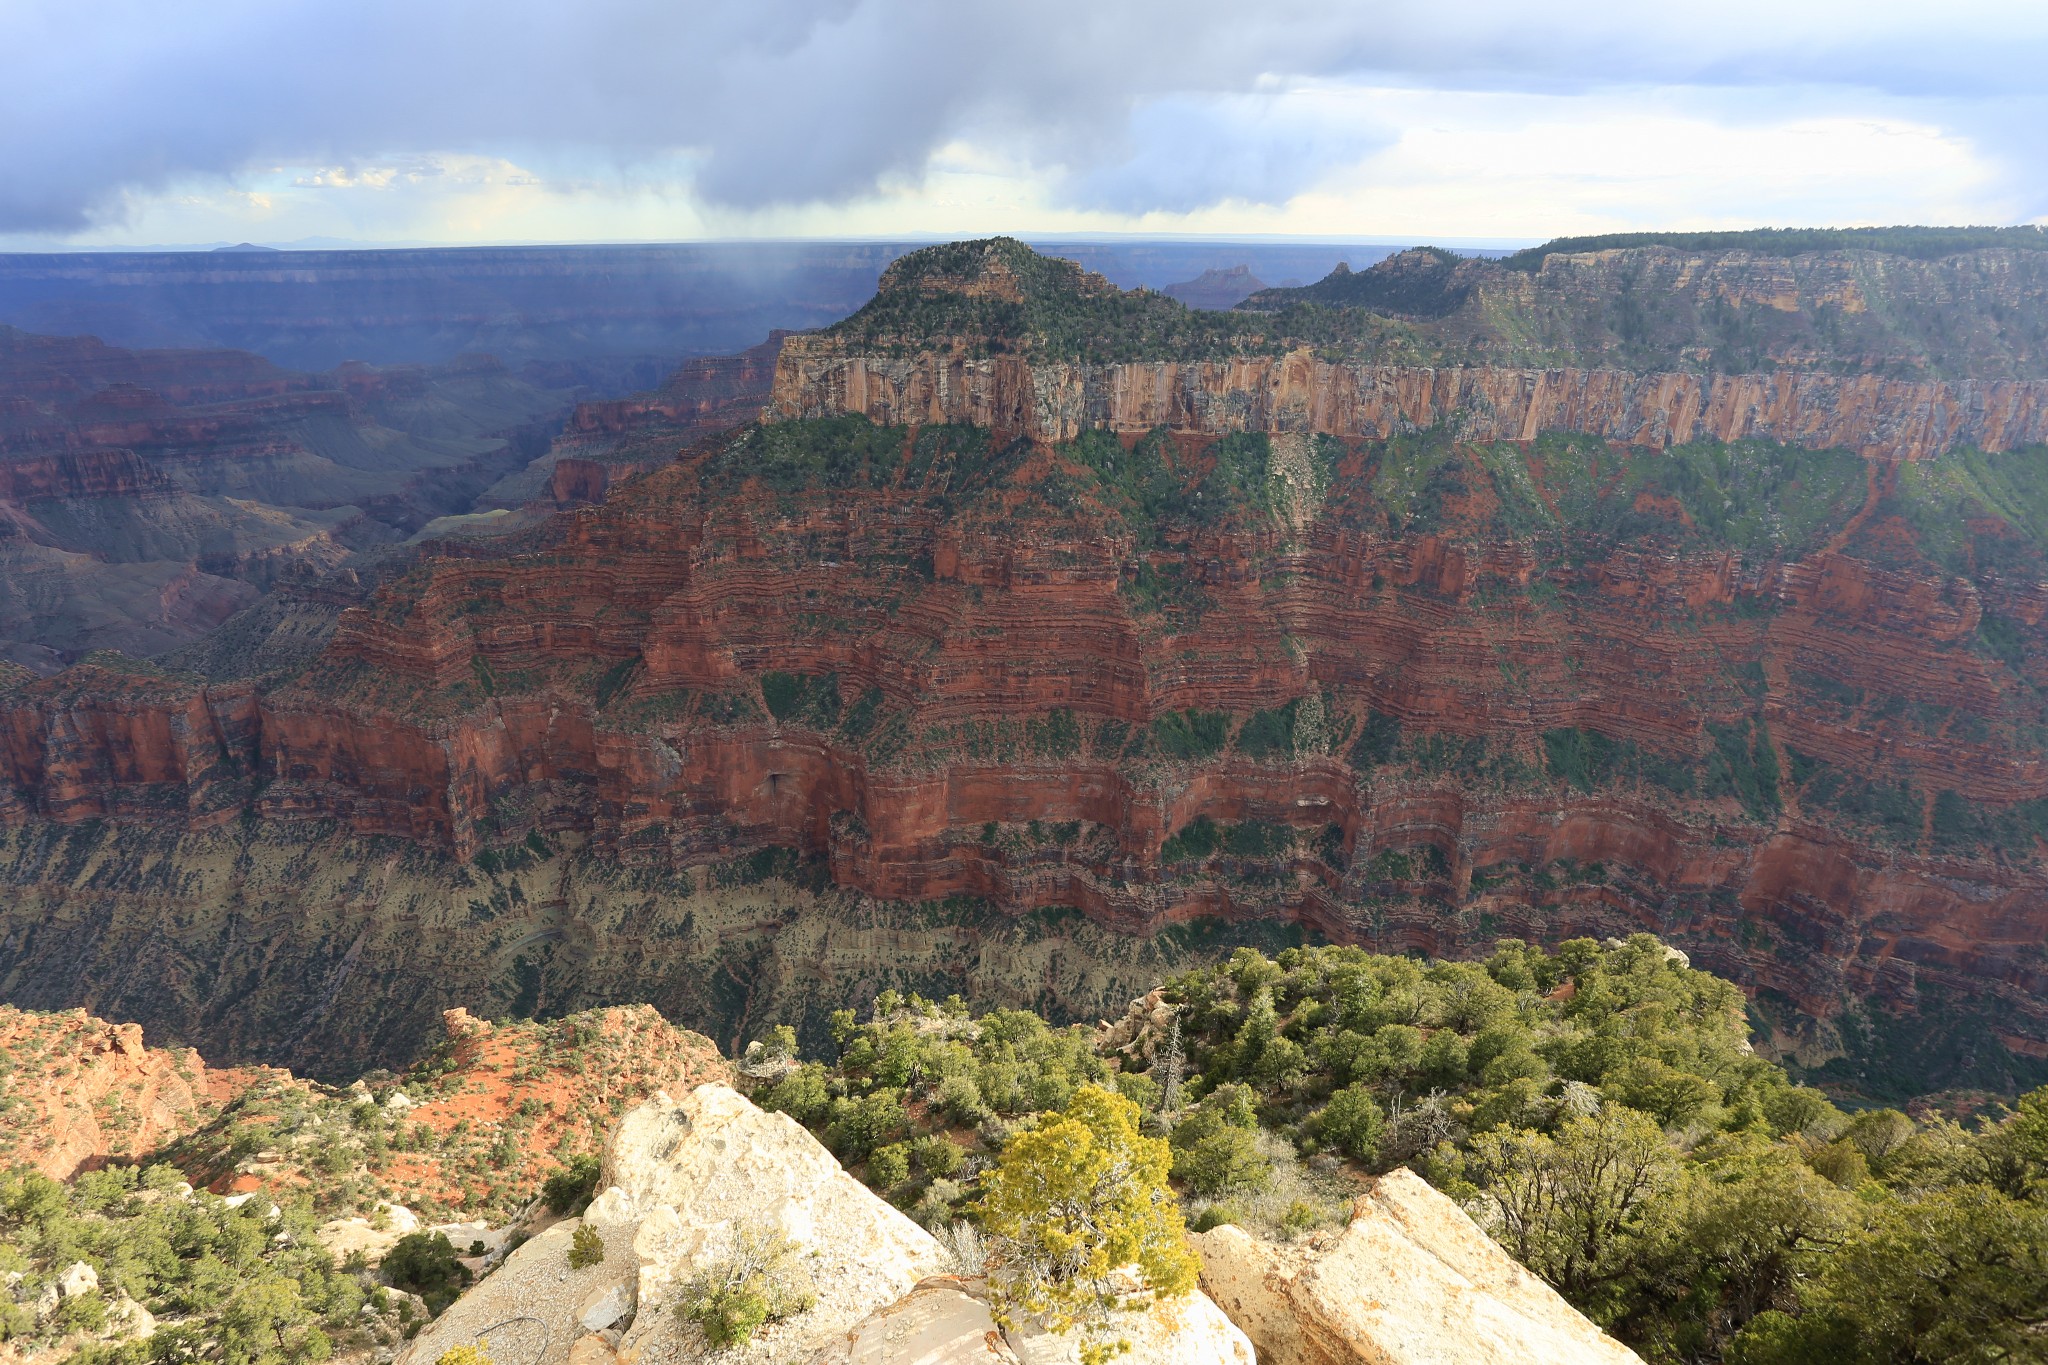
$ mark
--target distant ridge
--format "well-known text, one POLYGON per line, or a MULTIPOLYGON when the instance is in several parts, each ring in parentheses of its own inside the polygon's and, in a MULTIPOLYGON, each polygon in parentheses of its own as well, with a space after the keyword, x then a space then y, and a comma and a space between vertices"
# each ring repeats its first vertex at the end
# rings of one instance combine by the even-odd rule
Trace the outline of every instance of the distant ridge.
POLYGON ((1691 251, 1746 250, 1773 256, 1790 256, 1820 251, 1867 250, 1922 259, 1933 259, 1986 248, 2048 250, 2048 227, 2024 225, 2005 227, 1945 227, 1909 226, 1850 228, 1769 228, 1737 231, 1625 233, 1558 238, 1504 257, 1501 264, 1516 269, 1534 271, 1547 255, 1659 246, 1691 251))
POLYGON ((213 253, 275 253, 280 252, 278 248, 246 242, 213 248, 213 253))
POLYGON ((1211 309, 1229 309, 1268 286, 1254 275, 1248 265, 1240 264, 1227 269, 1208 269, 1195 279, 1166 286, 1162 292, 1192 308, 1211 309))

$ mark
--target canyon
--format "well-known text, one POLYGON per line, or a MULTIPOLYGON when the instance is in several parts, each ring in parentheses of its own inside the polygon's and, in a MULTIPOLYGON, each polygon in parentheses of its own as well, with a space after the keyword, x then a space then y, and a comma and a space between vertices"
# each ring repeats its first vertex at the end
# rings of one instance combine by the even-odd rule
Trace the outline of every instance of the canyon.
POLYGON ((2048 1059, 2048 669, 2042 485, 2048 377, 2020 327, 1958 375, 1906 325, 1813 343, 1823 306, 1888 320, 1946 278, 1966 321, 2036 297, 2028 253, 1982 252, 1946 273, 1914 262, 1692 261, 1665 248, 1548 259, 1533 276, 1484 262, 1384 294, 1456 306, 1346 315, 1351 355, 1315 340, 1329 309, 1256 296, 1237 314, 1197 314, 994 243, 906 256, 846 324, 780 341, 765 422, 712 436, 760 398, 770 351, 701 369, 702 393, 581 408, 543 465, 553 514, 491 541, 432 543, 340 607, 318 657, 259 680, 95 655, 48 679, 17 668, 0 682, 0 806, 9 907, 0 913, 0 995, 162 1025, 214 1055, 332 1069, 411 1052, 446 1002, 486 998, 532 1014, 637 998, 723 1038, 776 1017, 819 1031, 831 1006, 886 982, 974 990, 1074 1018, 1244 937, 1301 935, 1451 956, 1485 951, 1495 939, 1657 934, 1751 991, 1769 1049, 1870 1094, 2021 1084, 2048 1059), (1500 296, 1552 312, 1623 277, 1773 315, 1792 342, 1743 373, 1676 355, 1630 370, 1587 339, 1587 363, 1550 366, 1498 322, 1500 296))
POLYGON ((396 543, 444 512, 465 510, 479 491, 542 452, 574 395, 528 384, 482 356, 435 369, 349 366, 321 376, 285 370, 246 352, 193 350, 129 351, 86 337, 48 337, 0 329, 0 654, 44 672, 103 648, 148 657, 191 643, 254 604, 282 579, 328 577, 362 551, 396 543))

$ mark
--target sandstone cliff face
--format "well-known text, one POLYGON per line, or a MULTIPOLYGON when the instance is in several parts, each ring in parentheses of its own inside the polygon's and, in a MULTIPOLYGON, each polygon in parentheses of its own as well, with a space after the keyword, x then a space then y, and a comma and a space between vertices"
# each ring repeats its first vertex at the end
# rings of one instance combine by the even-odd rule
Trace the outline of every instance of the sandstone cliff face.
MULTIPOLYGON (((974 346, 847 349, 847 332, 787 340, 776 365, 784 420, 705 444, 500 547, 446 545, 340 620, 319 663, 253 693, 167 677, 115 693, 62 680, 7 688, 0 811, 38 831, 119 813, 174 837, 239 811, 273 828, 417 841, 461 861, 569 840, 642 875, 732 886, 775 874, 895 902, 974 897, 1009 915, 1063 907, 1131 935, 1204 921, 1293 926, 1382 948, 1462 952, 1504 933, 1557 937, 1651 929, 1810 1023, 1869 996, 1910 1012, 1925 994, 1990 1009, 2009 1048, 2046 1052, 2048 757, 2043 748, 2048 566, 2036 461, 1989 448, 2032 432, 2041 412, 2025 375, 1980 384, 1789 369, 1766 375, 1377 367, 1290 355, 1093 366, 996 346, 1036 304, 1031 260, 953 251, 980 272, 927 272, 882 312, 904 326, 957 303, 990 326, 974 346)), ((29 860, 17 879, 50 904, 73 884, 55 861, 29 860)), ((1121 308, 1135 297, 1083 279, 1059 306, 1121 308)), ((46 940, 3 947, 0 962, 56 961, 46 940)), ((1181 325, 1178 306, 1149 295, 1137 322, 1181 325)), ((608 913, 582 905, 557 917, 564 933, 608 913)))
POLYGON ((1342 1231, 1290 1246, 1265 1243, 1229 1224, 1193 1238, 1203 1260, 1202 1286, 1249 1335, 1265 1365, 1515 1365, 1536 1361, 1567 1365, 1636 1365, 1637 1355, 1598 1330, 1544 1282, 1518 1265, 1479 1230, 1455 1203, 1404 1168, 1378 1178, 1342 1231))
POLYGON ((1840 447, 1874 458, 1923 459, 1963 444, 1999 451, 2048 442, 2048 380, 1918 381, 1783 370, 1757 374, 1646 373, 1578 368, 1433 367, 1325 362, 1307 348, 1272 358, 1092 365, 927 354, 902 358, 849 354, 830 336, 791 338, 778 362, 770 410, 783 419, 858 413, 893 424, 962 423, 1042 440, 1072 440, 1084 430, 1309 433, 1372 439, 1443 426, 1473 441, 1529 440, 1546 431, 1577 431, 1628 445, 1657 448, 1694 441, 1758 438, 1819 448, 1840 447))

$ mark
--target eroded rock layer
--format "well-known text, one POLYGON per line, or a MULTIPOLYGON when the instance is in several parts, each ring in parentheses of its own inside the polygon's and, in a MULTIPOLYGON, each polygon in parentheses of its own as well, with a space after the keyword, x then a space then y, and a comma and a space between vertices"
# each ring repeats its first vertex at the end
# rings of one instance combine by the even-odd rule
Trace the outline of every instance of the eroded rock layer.
POLYGON ((1734 463, 1788 461, 1780 544, 1702 531, 1710 500, 1658 492, 1673 459, 1570 444, 1257 447, 1277 490, 1261 512, 1188 525, 1164 541, 1134 528, 1101 466, 1119 460, 1192 470, 1238 456, 1198 441, 995 449, 981 433, 822 424, 777 426, 629 485, 604 506, 567 514, 526 554, 435 559, 346 616, 320 664, 290 684, 262 691, 138 671, 17 681, 0 710, 9 818, 57 825, 107 819, 194 830, 241 817, 415 840, 466 858, 571 831, 625 864, 670 873, 793 849, 842 885, 890 901, 976 896, 1013 912, 1064 905, 1129 934, 1196 919, 1285 920, 1337 938, 1448 953, 1509 933, 1549 937, 1646 927, 1680 941, 1706 965, 1825 1019, 1848 997, 1999 996, 2009 1046, 2039 1048, 2048 889, 2038 845, 2048 769, 2039 747, 2041 591, 2001 575, 1969 579, 1914 551, 1913 508, 1893 471, 1772 448, 1718 453, 1734 463), (777 444, 804 440, 862 463, 842 487, 777 488, 777 444), (1605 540, 1541 517, 1583 495, 1596 467, 1607 487, 1586 517, 1622 516, 1656 533, 1605 540))
POLYGON ((1735 441, 1754 437, 1807 446, 1847 448, 1874 458, 1923 459, 1966 443, 1998 452, 2048 442, 2048 380, 1942 382, 1784 370, 1760 374, 1636 373, 1617 369, 1450 367, 1327 362, 1305 347, 1281 356, 1209 361, 1102 364, 1035 362, 1019 357, 846 355, 834 339, 799 337, 788 342, 778 366, 772 409, 783 418, 857 413, 888 423, 961 422, 1047 440, 1069 440, 1092 428, 1141 433, 1160 426, 1219 435, 1234 431, 1315 433, 1372 439, 1443 426, 1472 441, 1529 440, 1546 431, 1578 431, 1628 445, 1659 448, 1701 439, 1735 441))

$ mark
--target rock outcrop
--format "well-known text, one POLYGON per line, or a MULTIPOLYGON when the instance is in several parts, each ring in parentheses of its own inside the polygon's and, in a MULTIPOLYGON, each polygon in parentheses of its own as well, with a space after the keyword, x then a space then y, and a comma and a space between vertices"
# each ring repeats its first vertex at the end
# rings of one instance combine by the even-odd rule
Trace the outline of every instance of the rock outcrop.
POLYGON ((0 1005, 0 1054, 8 1063, 0 1073, 0 1166, 25 1165, 54 1179, 64 1179, 112 1161, 141 1157, 201 1127, 237 1094, 262 1079, 262 1070, 208 1069, 197 1050, 146 1047, 140 1024, 113 1024, 78 1011, 47 1016, 0 1005))
POLYGON ((1845 448, 1874 459, 1925 459, 1965 444, 2002 452, 2048 441, 2048 380, 1920 381, 1782 370, 1757 374, 1639 373, 1616 369, 1407 366, 1323 361, 1308 347, 1273 358, 1087 365, 1001 357, 848 355, 829 336, 791 338, 779 359, 771 410, 781 419, 860 413, 885 424, 958 423, 989 427, 1001 435, 1063 442, 1091 428, 1139 434, 1160 426, 1218 436, 1232 432, 1299 433, 1376 440, 1439 427, 1471 441, 1527 441, 1547 432, 1579 432, 1626 445, 1658 449, 1699 440, 1736 441, 1755 438, 1815 448, 1845 448))
POLYGON ((919 1283, 908 1295, 871 1313, 811 1357, 810 1365, 1018 1365, 1018 1358, 995 1323, 986 1302, 953 1277, 936 1277, 919 1283))
POLYGON ((1549 1286, 1514 1262, 1455 1203, 1404 1168, 1382 1177, 1359 1200, 1345 1229, 1288 1246, 1266 1243, 1229 1224, 1192 1238, 1203 1259, 1202 1286, 1251 1337, 1263 1365, 1525 1365, 1639 1365, 1638 1356, 1594 1327, 1549 1286))
MULTIPOLYGON (((723 1085, 704 1085, 677 1101, 662 1093, 625 1115, 607 1144, 598 1195, 581 1219, 558 1222, 512 1252, 503 1265, 425 1329, 396 1365, 427 1365, 455 1345, 481 1344, 498 1360, 513 1352, 524 1365, 662 1365, 707 1359, 812 1361, 814 1365, 1065 1365, 1079 1361, 1079 1338, 1025 1327, 1006 1337, 989 1313, 983 1281, 944 1274, 949 1257, 933 1238, 845 1172, 811 1135, 785 1115, 766 1113, 723 1085), (787 1277, 801 1285, 809 1306, 760 1328, 746 1345, 716 1354, 678 1310, 692 1280, 765 1237, 781 1240, 787 1277), (580 1227, 594 1230, 603 1243, 604 1260, 575 1269, 567 1256, 580 1227)), ((1105 1330, 1127 1344, 1131 1365, 1253 1365, 1251 1343, 1206 1296, 1198 1292, 1114 1317, 1105 1330)))
MULTIPOLYGON (((1115 1359, 1128 1360, 1133 1365, 1253 1365, 1257 1357, 1250 1339, 1205 1292, 1193 1291, 1184 1296, 1155 1302, 1143 1309, 1112 1314, 1100 1329, 1102 1340, 1118 1343, 1125 1349, 1115 1359)), ((1081 1365, 1083 1340, 1079 1333, 1051 1334, 1026 1324, 1010 1336, 1021 1365, 1081 1365)))
MULTIPOLYGON (((649 1005, 594 1009, 543 1022, 517 1021, 495 1026, 459 1006, 440 1011, 442 1040, 403 1075, 355 1082, 337 1094, 275 1072, 266 1086, 251 1088, 169 1152, 194 1180, 224 1191, 309 1192, 328 1204, 354 1195, 335 1189, 360 1167, 360 1186, 392 1188, 423 1210, 465 1209, 500 1224, 539 1197, 547 1179, 577 1157, 595 1157, 612 1118, 664 1088, 675 1091, 730 1078, 731 1069, 708 1039, 672 1025, 649 1005), (281 1106, 304 1116, 291 1135, 253 1157, 235 1146, 240 1125, 258 1123, 281 1106), (386 1127, 408 1140, 364 1145, 362 1133, 386 1127), (357 1121, 363 1104, 377 1107, 374 1122, 357 1121)), ((443 1225, 395 1207, 378 1218, 337 1219, 323 1231, 330 1244, 379 1251, 403 1232, 443 1225)), ((453 1229, 460 1246, 500 1241, 486 1229, 453 1229)))
POLYGON ((1547 254, 1529 270, 1427 250, 1401 253, 1355 275, 1343 270, 1315 287, 1259 293, 1238 313, 1192 317, 1002 238, 917 252, 891 264, 875 301, 839 325, 788 341, 778 362, 773 409, 782 418, 860 412, 887 423, 963 422, 1037 440, 1070 440, 1084 430, 1304 433, 1373 440, 1440 426, 1470 440, 1528 440, 1545 431, 1576 431, 1639 447, 1753 437, 1890 459, 1923 459, 1964 443, 2000 451, 2048 440, 2048 379, 2040 353, 2005 318, 2048 305, 2048 251, 1987 248, 1932 262, 1851 249, 1775 259, 1742 250, 1699 253, 1660 247, 1547 254))
MULTIPOLYGON (((816 860, 834 883, 886 900, 981 896, 1013 912, 1065 905, 1130 934, 1193 918, 1289 919, 1341 940, 1454 954, 1504 933, 1659 933, 1712 969, 1824 1018, 1862 995, 1910 1008, 1924 983, 1962 999, 1996 993, 2014 1046, 2048 1046, 2047 976, 2032 946, 2048 928, 2048 873, 2025 813, 2048 796, 2048 760, 2030 736, 2048 600, 2016 573, 1968 579, 1919 554, 1882 468, 1815 466, 1798 496, 1818 505, 1805 545, 1746 552, 1688 529, 1697 512, 1644 497, 1611 511, 1644 527, 1624 542, 1583 541, 1564 508, 1586 478, 1534 447, 1445 447, 1436 523, 1400 527, 1372 447, 1345 447, 1299 531, 1265 521, 1219 525, 1151 550, 1050 450, 1019 455, 974 496, 936 501, 919 486, 771 490, 716 450, 647 475, 556 521, 539 549, 439 556, 342 619, 321 661, 263 689, 93 663, 58 678, 0 686, 0 817, 28 828, 109 819, 190 832, 242 819, 418 840, 461 856, 568 833, 631 865, 680 871, 782 848, 816 860), (1253 716, 1298 715, 1313 700, 1319 728, 1254 748, 1253 716), (1236 849, 1175 839, 1202 822, 1283 832, 1236 849), (1168 756, 1157 737, 1191 713, 1219 727, 1213 741, 1168 756), (1627 765, 1565 777, 1564 748, 1598 741, 1627 765), (1732 764, 1758 771, 1763 743, 1778 779, 1743 805, 1732 764), (1525 488, 1532 531, 1503 527, 1499 489, 1525 488), (1055 475, 1084 490, 1061 508, 1039 496, 1055 475), (2002 657, 1984 646, 1987 620, 2016 642, 2002 657)), ((1663 458, 1602 449, 1585 466, 1649 478, 1663 458)), ((0 965, 41 962, 48 934, 0 940, 0 965)), ((67 895, 31 862, 16 863, 20 899, 67 895)))
POLYGON ((762 1234, 785 1239, 791 1249, 792 1273, 807 1280, 812 1306, 760 1330, 734 1360, 804 1359, 945 1266, 946 1256, 933 1237, 850 1177, 812 1136, 785 1115, 765 1113, 725 1086, 705 1085, 676 1100, 662 1093, 627 1114, 607 1144, 598 1196, 581 1219, 603 1239, 604 1261, 577 1271, 566 1262, 574 1227, 560 1223, 514 1252, 502 1267, 424 1331, 398 1365, 433 1361, 455 1344, 491 1344, 516 1321, 527 1365, 566 1365, 580 1340, 608 1332, 603 1360, 614 1350, 621 1365, 702 1359, 708 1353, 701 1332, 676 1312, 678 1296, 695 1274, 734 1252, 737 1241, 762 1234))
MULTIPOLYGON (((926 1280, 902 1299, 875 1311, 811 1358, 810 1365, 1079 1365, 1084 1338, 1080 1333, 1053 1334, 1027 1324, 1006 1335, 997 1326, 988 1307, 986 1281, 946 1276, 926 1280)), ((1115 1358, 1136 1365, 1253 1365, 1254 1353, 1250 1340, 1206 1295, 1196 1291, 1181 1298, 1155 1303, 1144 1309, 1115 1313, 1089 1339, 1120 1346, 1115 1358)))

